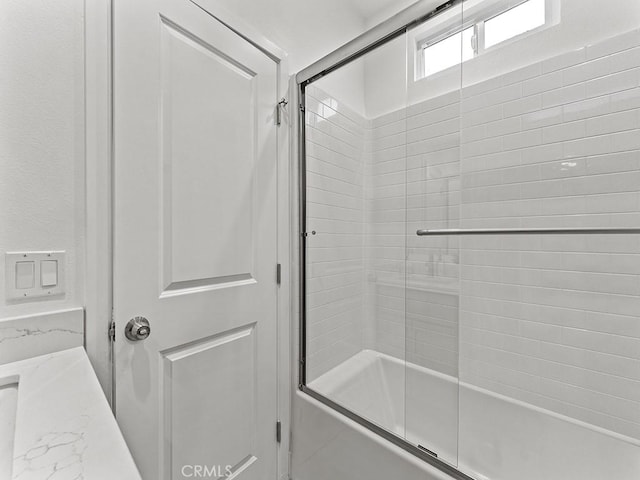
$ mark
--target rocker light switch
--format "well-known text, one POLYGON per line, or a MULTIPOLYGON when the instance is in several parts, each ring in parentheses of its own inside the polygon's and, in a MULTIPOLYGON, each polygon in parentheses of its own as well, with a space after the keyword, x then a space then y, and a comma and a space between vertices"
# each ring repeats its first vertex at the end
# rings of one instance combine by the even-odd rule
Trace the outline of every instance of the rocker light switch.
POLYGON ((15 288, 21 290, 26 289, 30 289, 34 287, 35 271, 35 262, 31 261, 21 261, 15 263, 15 288))
POLYGON ((48 288, 55 287, 58 283, 58 262, 55 260, 49 260, 45 261, 41 261, 41 266, 40 270, 41 274, 41 286, 44 288, 48 288))
POLYGON ((65 251, 25 251, 23 252, 6 252, 5 257, 5 299, 10 302, 31 302, 43 297, 58 299, 65 294, 65 251))

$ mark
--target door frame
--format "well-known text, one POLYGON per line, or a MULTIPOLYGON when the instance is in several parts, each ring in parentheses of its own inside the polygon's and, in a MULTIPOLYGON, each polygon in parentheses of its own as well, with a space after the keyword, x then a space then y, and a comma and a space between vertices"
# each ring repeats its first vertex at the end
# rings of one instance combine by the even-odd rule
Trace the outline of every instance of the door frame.
MULTIPOLYGON (((109 335, 113 306, 113 231, 114 227, 113 208, 114 167, 113 146, 113 0, 85 0, 85 84, 85 144, 86 148, 85 207, 86 262, 85 267, 85 348, 115 416, 115 386, 113 345, 109 335)), ((291 377, 292 346, 291 341, 291 272, 292 258, 291 243, 292 213, 290 208, 292 196, 292 130, 297 118, 289 87, 288 61, 286 52, 241 19, 218 4, 217 0, 185 0, 193 3, 269 56, 276 63, 278 98, 285 98, 290 104, 282 109, 281 124, 277 129, 277 200, 278 262, 281 266, 281 280, 277 301, 277 391, 278 417, 281 424, 281 441, 278 447, 278 479, 289 479, 291 377)))

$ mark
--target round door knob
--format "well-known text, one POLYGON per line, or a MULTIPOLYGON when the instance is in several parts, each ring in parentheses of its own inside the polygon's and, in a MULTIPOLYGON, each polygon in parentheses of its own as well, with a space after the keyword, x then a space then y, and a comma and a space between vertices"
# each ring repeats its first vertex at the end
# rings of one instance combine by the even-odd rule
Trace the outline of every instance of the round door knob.
POLYGON ((138 316, 133 318, 126 324, 125 329, 125 334, 126 338, 132 341, 138 341, 146 339, 150 334, 151 330, 149 322, 146 318, 138 316))

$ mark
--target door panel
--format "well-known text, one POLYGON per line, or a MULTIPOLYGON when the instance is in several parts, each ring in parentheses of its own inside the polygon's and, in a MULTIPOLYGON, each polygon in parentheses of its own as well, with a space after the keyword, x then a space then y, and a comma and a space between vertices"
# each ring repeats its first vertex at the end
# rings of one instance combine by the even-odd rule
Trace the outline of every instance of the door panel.
POLYGON ((114 312, 118 335, 115 343, 117 416, 144 479, 187 479, 197 466, 223 476, 229 468, 239 480, 271 480, 276 478, 276 276, 276 148, 274 115, 277 67, 271 59, 188 0, 116 0, 114 7, 114 147, 115 161, 114 312), (147 340, 131 342, 124 337, 125 322, 137 315, 147 317, 152 331, 147 340))
POLYGON ((257 398, 256 393, 257 358, 255 324, 220 334, 196 344, 178 347, 162 353, 163 360, 165 433, 165 458, 171 460, 173 465, 173 478, 181 478, 181 466, 202 464, 202 458, 209 458, 214 451, 217 457, 227 459, 223 469, 232 472, 248 467, 256 460, 255 453, 257 449, 255 443, 258 436, 256 425, 257 398), (201 400, 216 398, 214 409, 201 400), (228 369, 210 367, 222 365, 234 365, 228 369), (193 417, 198 418, 198 428, 194 429, 193 417), (180 445, 180 449, 173 449, 171 442, 180 445))
POLYGON ((164 171, 164 241, 165 289, 173 290, 177 287, 193 282, 215 284, 230 278, 252 279, 253 208, 255 184, 252 180, 257 155, 256 121, 259 105, 257 101, 256 74, 249 66, 238 62, 162 18, 162 123, 161 128, 164 171), (237 189, 241 184, 247 189, 237 189))

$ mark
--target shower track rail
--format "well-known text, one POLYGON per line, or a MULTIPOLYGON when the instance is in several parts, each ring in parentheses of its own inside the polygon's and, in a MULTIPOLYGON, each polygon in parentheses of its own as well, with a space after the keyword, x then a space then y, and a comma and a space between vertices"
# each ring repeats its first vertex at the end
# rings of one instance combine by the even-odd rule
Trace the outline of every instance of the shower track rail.
POLYGON ((542 228, 520 229, 427 229, 417 230, 416 234, 419 236, 455 236, 496 235, 550 235, 589 234, 619 235, 632 234, 640 234, 640 228, 612 228, 542 228))

